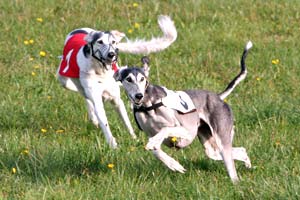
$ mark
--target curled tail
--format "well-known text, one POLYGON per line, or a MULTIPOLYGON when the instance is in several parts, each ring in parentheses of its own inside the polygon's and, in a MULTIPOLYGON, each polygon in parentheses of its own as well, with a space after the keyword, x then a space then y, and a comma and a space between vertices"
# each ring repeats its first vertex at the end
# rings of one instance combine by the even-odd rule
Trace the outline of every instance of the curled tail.
POLYGON ((127 40, 129 41, 122 43, 118 43, 118 49, 122 52, 130 53, 135 54, 148 54, 152 52, 157 52, 162 50, 168 47, 169 46, 176 40, 177 36, 177 31, 175 26, 174 23, 169 16, 160 15, 158 18, 158 23, 163 33, 163 37, 153 37, 151 40, 147 41, 138 39, 134 41, 127 40))
POLYGON ((245 62, 247 55, 249 51, 249 49, 251 49, 253 45, 251 41, 249 41, 246 45, 241 58, 241 70, 239 74, 230 82, 225 90, 219 94, 220 98, 223 100, 229 95, 240 82, 244 80, 247 74, 247 71, 245 62))

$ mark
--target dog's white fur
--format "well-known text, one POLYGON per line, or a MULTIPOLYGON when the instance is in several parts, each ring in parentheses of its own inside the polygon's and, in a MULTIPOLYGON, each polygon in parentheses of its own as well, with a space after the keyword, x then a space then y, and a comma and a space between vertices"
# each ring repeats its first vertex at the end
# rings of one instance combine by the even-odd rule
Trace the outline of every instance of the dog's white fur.
POLYGON ((117 143, 111 132, 105 112, 102 99, 112 101, 115 105, 130 134, 134 138, 136 138, 135 134, 130 122, 123 102, 120 95, 119 83, 116 82, 113 77, 114 72, 112 68, 112 63, 117 61, 118 51, 131 53, 136 54, 146 54, 160 51, 166 48, 176 40, 177 32, 173 22, 168 16, 159 16, 158 21, 160 27, 163 33, 163 37, 153 37, 150 41, 140 40, 121 42, 122 38, 126 36, 124 33, 117 31, 104 32, 95 30, 88 28, 77 29, 68 34, 65 43, 77 32, 85 32, 89 34, 84 38, 87 43, 86 47, 82 47, 79 51, 76 56, 77 63, 79 67, 79 78, 75 78, 67 77, 57 72, 58 79, 62 86, 68 89, 79 93, 85 98, 89 117, 96 126, 100 125, 100 126, 108 143, 112 148, 117 148, 117 143))

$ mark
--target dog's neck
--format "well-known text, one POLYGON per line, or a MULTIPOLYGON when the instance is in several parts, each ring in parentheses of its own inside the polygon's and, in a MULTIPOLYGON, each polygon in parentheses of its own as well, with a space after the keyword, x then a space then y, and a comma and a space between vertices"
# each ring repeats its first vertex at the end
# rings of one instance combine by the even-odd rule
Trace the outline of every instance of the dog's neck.
POLYGON ((157 107, 161 106, 161 99, 167 95, 163 88, 159 86, 149 84, 145 91, 144 96, 143 102, 142 102, 141 106, 136 106, 136 109, 143 111, 150 111, 157 108, 157 107))

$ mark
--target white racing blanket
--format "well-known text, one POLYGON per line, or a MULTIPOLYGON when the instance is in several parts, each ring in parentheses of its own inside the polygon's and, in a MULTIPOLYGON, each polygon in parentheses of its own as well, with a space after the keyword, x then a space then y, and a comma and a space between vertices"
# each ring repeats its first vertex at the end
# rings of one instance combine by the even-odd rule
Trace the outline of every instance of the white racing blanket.
POLYGON ((163 88, 167 94, 167 96, 163 98, 162 97, 162 102, 166 107, 171 108, 183 113, 188 113, 196 109, 195 106, 192 101, 188 94, 182 91, 176 91, 168 90, 167 88, 163 87, 163 88))

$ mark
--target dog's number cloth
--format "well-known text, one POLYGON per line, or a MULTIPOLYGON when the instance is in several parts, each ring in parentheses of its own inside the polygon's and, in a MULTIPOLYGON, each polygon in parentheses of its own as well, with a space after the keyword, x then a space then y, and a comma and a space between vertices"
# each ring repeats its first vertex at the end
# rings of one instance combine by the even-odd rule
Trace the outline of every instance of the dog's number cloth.
POLYGON ((59 74, 63 76, 74 78, 79 78, 79 68, 77 62, 77 57, 78 51, 86 44, 86 40, 85 42, 84 37, 87 35, 83 33, 78 33, 73 35, 66 41, 63 52, 63 57, 61 63, 60 62, 59 74))
POLYGON ((162 97, 162 102, 165 106, 176 110, 183 113, 187 113, 192 111, 195 110, 195 106, 188 94, 182 91, 175 91, 169 90, 166 88, 164 88, 164 89, 167 94, 167 96, 163 98, 162 97))

